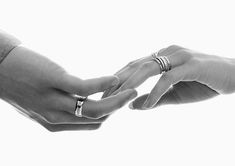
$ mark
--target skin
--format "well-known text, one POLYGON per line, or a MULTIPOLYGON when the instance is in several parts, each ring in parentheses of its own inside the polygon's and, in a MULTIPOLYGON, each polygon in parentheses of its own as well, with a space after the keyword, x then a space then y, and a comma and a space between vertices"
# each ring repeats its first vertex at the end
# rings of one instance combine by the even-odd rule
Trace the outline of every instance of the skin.
MULTIPOLYGON (((132 109, 141 109, 139 110, 151 109, 161 105, 170 104, 181 104, 202 101, 211 98, 220 94, 227 94, 235 92, 235 79, 233 75, 235 71, 235 63, 233 59, 226 58, 217 56, 204 54, 178 46, 172 45, 159 51, 158 56, 166 56, 169 60, 172 66, 172 70, 162 73, 160 78, 149 94, 146 94, 135 99, 129 106, 132 109)), ((137 87, 150 77, 160 74, 160 66, 153 60, 151 56, 148 56, 143 58, 133 61, 117 72, 115 75, 119 77, 120 81, 119 85, 117 85, 111 88, 104 93, 103 98, 105 98, 119 93, 129 88, 135 88, 137 87)))
POLYGON ((0 66, 0 97, 7 102, 16 107, 18 111, 37 122, 50 131, 79 130, 91 130, 99 128, 106 118, 116 110, 122 107, 126 103, 138 95, 134 89, 128 89, 104 99, 97 101, 92 100, 88 98, 84 103, 83 108, 83 113, 84 117, 81 118, 74 115, 76 100, 73 94, 77 94, 81 96, 88 96, 95 93, 104 91, 111 88, 119 83, 119 79, 115 76, 110 76, 83 80, 67 73, 64 69, 47 58, 31 50, 21 46, 18 46, 10 52, 0 66))

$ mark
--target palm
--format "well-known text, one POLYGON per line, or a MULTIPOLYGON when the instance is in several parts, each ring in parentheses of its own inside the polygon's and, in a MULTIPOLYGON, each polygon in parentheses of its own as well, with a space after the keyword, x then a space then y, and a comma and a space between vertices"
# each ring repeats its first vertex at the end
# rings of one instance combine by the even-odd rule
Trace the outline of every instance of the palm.
MULTIPOLYGON (((163 95, 159 101, 154 107, 161 106, 159 105, 174 104, 180 104, 196 102, 202 101, 213 97, 218 95, 219 93, 217 92, 205 85, 195 81, 190 81, 192 82, 180 82, 174 85, 168 92, 163 95)), ((147 98, 148 96, 148 94, 146 94, 136 99, 133 103, 133 107, 137 109, 141 109, 143 104, 147 98)))

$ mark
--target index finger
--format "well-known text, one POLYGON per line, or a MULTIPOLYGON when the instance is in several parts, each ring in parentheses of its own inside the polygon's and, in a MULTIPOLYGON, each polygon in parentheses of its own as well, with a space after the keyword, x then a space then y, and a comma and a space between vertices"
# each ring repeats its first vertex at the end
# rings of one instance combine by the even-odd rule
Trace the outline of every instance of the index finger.
POLYGON ((137 94, 136 90, 132 89, 128 89, 128 90, 121 92, 119 94, 97 101, 93 101, 89 100, 84 103, 83 108, 83 116, 87 118, 94 119, 98 119, 111 114, 116 110, 120 108, 126 104, 127 102, 131 100, 137 96, 137 94))
POLYGON ((142 63, 149 61, 151 58, 151 56, 146 57, 142 58, 141 58, 130 63, 129 63, 123 68, 116 73, 115 74, 119 79, 120 81, 118 85, 114 86, 111 88, 105 91, 102 97, 103 98, 107 98, 105 97, 109 96, 121 86, 132 74, 136 72, 136 71, 142 63))

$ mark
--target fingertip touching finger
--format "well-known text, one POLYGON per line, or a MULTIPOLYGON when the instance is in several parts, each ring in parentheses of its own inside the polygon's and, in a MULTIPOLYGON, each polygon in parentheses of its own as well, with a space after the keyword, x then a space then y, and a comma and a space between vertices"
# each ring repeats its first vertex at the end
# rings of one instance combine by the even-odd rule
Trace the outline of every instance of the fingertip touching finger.
POLYGON ((119 84, 119 78, 116 76, 109 76, 97 78, 89 79, 85 80, 81 80, 81 79, 74 76, 66 73, 61 79, 59 82, 57 87, 56 88, 63 90, 71 94, 77 94, 81 96, 88 96, 95 93, 100 92, 102 92, 110 88, 111 87, 116 85, 119 84))
POLYGON ((106 116, 113 113, 116 110, 120 108, 126 104, 124 103, 126 103, 131 100, 137 96, 137 94, 136 90, 130 89, 127 90, 119 93, 119 94, 97 101, 95 101, 85 102, 83 108, 83 115, 88 118, 94 119, 98 119, 102 117, 106 116))

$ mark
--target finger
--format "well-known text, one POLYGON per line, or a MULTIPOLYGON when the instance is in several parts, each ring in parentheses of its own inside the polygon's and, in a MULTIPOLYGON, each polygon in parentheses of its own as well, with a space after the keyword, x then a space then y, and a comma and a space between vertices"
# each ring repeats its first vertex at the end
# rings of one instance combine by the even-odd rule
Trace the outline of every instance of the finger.
POLYGON ((161 70, 159 65, 155 62, 153 61, 151 61, 144 63, 139 69, 124 82, 119 89, 112 93, 113 96, 121 91, 128 89, 133 89, 137 87, 149 78, 149 77, 160 74, 161 70))
MULTIPOLYGON (((122 75, 122 74, 127 72, 130 68, 137 67, 142 64, 151 60, 152 60, 152 56, 150 55, 151 56, 144 57, 136 60, 129 63, 123 68, 116 73, 114 74, 117 75, 120 79, 120 83, 123 82, 122 75)), ((170 55, 179 50, 183 48, 182 47, 175 45, 173 45, 166 48, 163 48, 158 51, 158 55, 161 56, 165 56, 170 55)), ((124 78, 127 77, 129 76, 124 74, 124 78)))
MULTIPOLYGON (((54 95, 52 95, 46 99, 50 104, 51 102, 51 106, 48 106, 48 109, 52 110, 50 111, 46 111, 44 114, 45 117, 47 117, 47 121, 48 121, 53 124, 63 124, 67 123, 80 124, 102 123, 103 122, 108 118, 105 116, 99 119, 90 119, 83 117, 76 117, 75 114, 75 110, 77 99, 74 95, 69 94, 62 91, 56 91, 54 95)), ((92 100, 88 99, 87 98, 86 102, 92 102, 92 100)))
MULTIPOLYGON (((175 97, 175 93, 172 92, 172 89, 169 89, 159 100, 155 105, 150 108, 154 108, 161 105, 169 104, 173 104, 180 103, 178 102, 179 98, 175 97)), ((134 101, 129 104, 129 108, 133 110, 137 109, 139 110, 143 110, 147 109, 142 105, 144 105, 149 95, 150 94, 145 94, 141 96, 140 96, 134 100, 134 101)))
POLYGON ((188 103, 197 102, 211 98, 217 96, 219 93, 208 87, 208 86, 198 82, 194 81, 183 81, 176 84, 168 91, 164 94, 156 105, 157 106, 169 104, 183 104, 188 103))
POLYGON ((118 78, 115 76, 109 76, 91 79, 86 80, 82 80, 76 77, 69 74, 65 74, 65 75, 61 81, 61 83, 58 88, 72 94, 77 94, 83 96, 87 96, 95 93, 104 91, 109 88, 118 84, 119 82, 118 78))
POLYGON ((89 94, 93 94, 98 92, 102 92, 114 86, 119 84, 119 78, 116 76, 108 76, 106 77, 97 78, 93 79, 85 80, 84 83, 86 86, 88 93, 89 94))
MULTIPOLYGON (((161 73, 160 66, 158 63, 153 60, 150 61, 145 63, 132 75, 115 91, 111 94, 116 94, 121 91, 127 89, 134 88, 138 86, 144 82, 147 79, 152 76, 157 75, 161 73)), ((176 56, 173 54, 169 54, 171 55, 167 55, 168 58, 171 64, 172 68, 174 68, 183 64, 184 64, 184 58, 180 56, 176 56)))
POLYGON ((129 108, 133 110, 138 109, 139 110, 143 110, 143 105, 145 102, 149 94, 145 94, 137 98, 132 102, 129 104, 129 108))
POLYGON ((179 82, 179 81, 183 81, 189 71, 190 75, 191 74, 189 69, 190 69, 189 65, 183 65, 185 66, 177 67, 174 69, 165 73, 162 75, 157 83, 150 93, 146 101, 143 106, 144 107, 147 109, 148 109, 155 105, 159 100, 168 90, 173 85, 179 82))
POLYGON ((111 114, 116 110, 120 108, 126 104, 124 103, 126 103, 131 100, 137 96, 137 92, 135 90, 131 89, 130 89, 117 94, 117 95, 106 98, 99 101, 86 101, 83 106, 83 116, 92 119, 98 119, 100 118, 111 114))
MULTIPOLYGON (((173 88, 171 89, 169 89, 159 100, 155 105, 150 108, 154 108, 162 105, 173 104, 180 104, 184 103, 182 99, 181 101, 181 96, 179 96, 175 93, 174 92, 173 88)), ((148 97, 149 94, 144 94, 146 95, 143 95, 137 98, 132 102, 129 104, 129 108, 133 110, 137 109, 140 110, 144 110, 144 106, 143 106, 148 97)))
MULTIPOLYGON (((122 86, 121 84, 122 84, 128 80, 130 81, 130 78, 132 74, 136 72, 137 69, 138 71, 138 67, 144 63, 148 62, 152 60, 152 56, 148 56, 147 58, 142 58, 138 60, 134 61, 130 63, 120 70, 114 75, 116 75, 118 76, 120 80, 120 85, 116 86, 113 87, 106 91, 105 92, 102 97, 103 98, 104 98, 111 95, 111 94, 115 94, 119 92, 120 91, 120 86, 122 86), (119 88, 119 91, 116 90, 118 90, 119 88), (118 92, 115 92, 116 91, 118 92)), ((175 45, 173 45, 166 48, 164 48, 158 51, 158 56, 168 56, 168 58, 171 58, 172 54, 177 52, 178 50, 182 49, 182 47, 175 45)), ((182 64, 183 59, 178 56, 177 59, 170 60, 172 67, 182 64)))
POLYGON ((73 131, 80 130, 78 131, 85 130, 95 130, 100 128, 101 126, 101 124, 78 124, 80 125, 72 124, 54 124, 56 125, 52 124, 40 124, 42 125, 48 130, 52 132, 67 131, 73 131))
POLYGON ((108 96, 109 96, 121 86, 123 82, 125 82, 139 67, 141 65, 146 62, 150 61, 152 58, 152 56, 147 56, 149 57, 145 57, 132 62, 133 63, 130 63, 123 69, 117 73, 115 74, 119 79, 120 80, 119 85, 115 86, 111 88, 103 94, 102 98, 104 98, 108 96))
POLYGON ((105 91, 104 92, 101 98, 103 99, 109 96, 109 95, 120 87, 120 85, 115 85, 117 86, 114 86, 109 89, 105 91))
POLYGON ((127 66, 123 68, 123 69, 116 73, 114 74, 120 79, 120 83, 124 81, 123 80, 128 77, 128 73, 130 75, 131 73, 135 71, 136 68, 138 68, 138 66, 145 62, 149 61, 151 58, 151 56, 147 56, 149 57, 144 57, 131 62, 126 65, 127 66))
POLYGON ((118 74, 123 72, 124 70, 130 66, 133 66, 131 65, 135 64, 140 61, 144 59, 146 57, 141 57, 143 58, 140 58, 130 62, 125 66, 121 69, 115 73, 115 75, 119 75, 118 74))
MULTIPOLYGON (((196 102, 208 99, 217 95, 219 94, 212 89, 205 85, 195 81, 186 82, 184 81, 176 84, 166 92, 152 108, 154 108, 162 105, 175 104, 182 104, 196 102)), ((136 109, 143 110, 143 105, 147 98, 149 94, 144 94, 146 95, 143 95, 134 100, 129 106, 130 109, 136 109)))
POLYGON ((184 48, 176 45, 172 45, 166 48, 164 48, 158 51, 158 56, 167 56, 172 54, 178 51, 179 50, 183 49, 184 48))
MULTIPOLYGON (((124 67, 116 73, 114 74, 116 75, 120 78, 120 82, 124 81, 122 79, 122 77, 123 79, 122 74, 127 72, 127 70, 128 70, 134 66, 138 67, 140 65, 151 60, 152 58, 151 54, 150 56, 144 57, 136 60, 129 63, 124 67)), ((182 49, 182 47, 175 45, 171 45, 173 46, 170 46, 166 48, 164 48, 158 51, 158 53, 160 56, 164 56, 169 55, 179 50, 180 49, 182 49)), ((128 75, 124 75, 124 77, 128 77, 128 75)))
POLYGON ((75 114, 68 113, 67 111, 52 111, 48 113, 45 113, 44 115, 46 120, 51 124, 99 124, 104 122, 107 118, 107 116, 101 117, 103 118, 95 119, 91 119, 84 117, 79 117, 75 116, 75 114))
POLYGON ((61 113, 57 115, 60 117, 56 117, 56 116, 52 114, 51 118, 53 118, 58 121, 53 122, 56 123, 60 123, 70 121, 76 123, 94 123, 99 122, 97 123, 104 121, 106 117, 105 116, 110 114, 114 111, 122 106, 127 102, 135 97, 136 97, 137 93, 135 90, 126 90, 117 95, 106 98, 99 101, 88 99, 85 100, 82 108, 83 118, 79 118, 75 116, 75 111, 76 101, 77 101, 75 97, 71 95, 55 95, 50 99, 50 103, 54 103, 52 107, 55 111, 61 110, 61 112, 63 112, 64 111, 70 113, 70 114, 75 117, 72 117, 65 113, 62 115, 63 114, 61 113), (98 119, 95 122, 94 119, 98 119))
POLYGON ((101 127, 101 123, 89 124, 54 124, 47 121, 43 118, 40 117, 42 116, 34 116, 33 119, 34 120, 36 121, 48 130, 52 132, 64 131, 79 130, 95 130, 101 127))
MULTIPOLYGON (((101 124, 102 123, 88 124, 54 124, 47 121, 43 116, 38 114, 38 113, 32 111, 32 112, 29 113, 31 114, 27 114, 27 117, 37 122, 47 129, 48 130, 54 132, 58 131, 73 130, 94 130, 100 128, 101 124)), ((21 108, 20 111, 22 111, 21 108)))
MULTIPOLYGON (((219 95, 219 93, 208 87, 208 86, 195 81, 192 81, 188 82, 180 82, 175 85, 164 94, 160 99, 152 108, 154 108, 158 106, 172 104, 182 104, 196 102, 202 101, 207 99, 215 97, 215 96, 219 95)), ((143 110, 143 105, 147 98, 149 94, 145 94, 137 98, 131 103, 129 104, 129 108, 134 110, 135 109, 143 110)))
MULTIPOLYGON (((117 75, 120 79, 120 85, 115 86, 105 91, 102 97, 103 98, 107 98, 105 97, 112 95, 110 94, 115 94, 119 92, 113 93, 116 91, 120 88, 121 84, 127 80, 128 78, 130 81, 129 77, 138 70, 138 67, 144 63, 148 62, 152 60, 152 56, 148 56, 147 58, 141 58, 137 60, 133 61, 129 63, 123 68, 116 73, 115 75, 117 75)), ((173 45, 166 48, 164 48, 158 51, 158 56, 161 56, 170 55, 180 49, 182 49, 183 48, 175 45, 173 45)))

